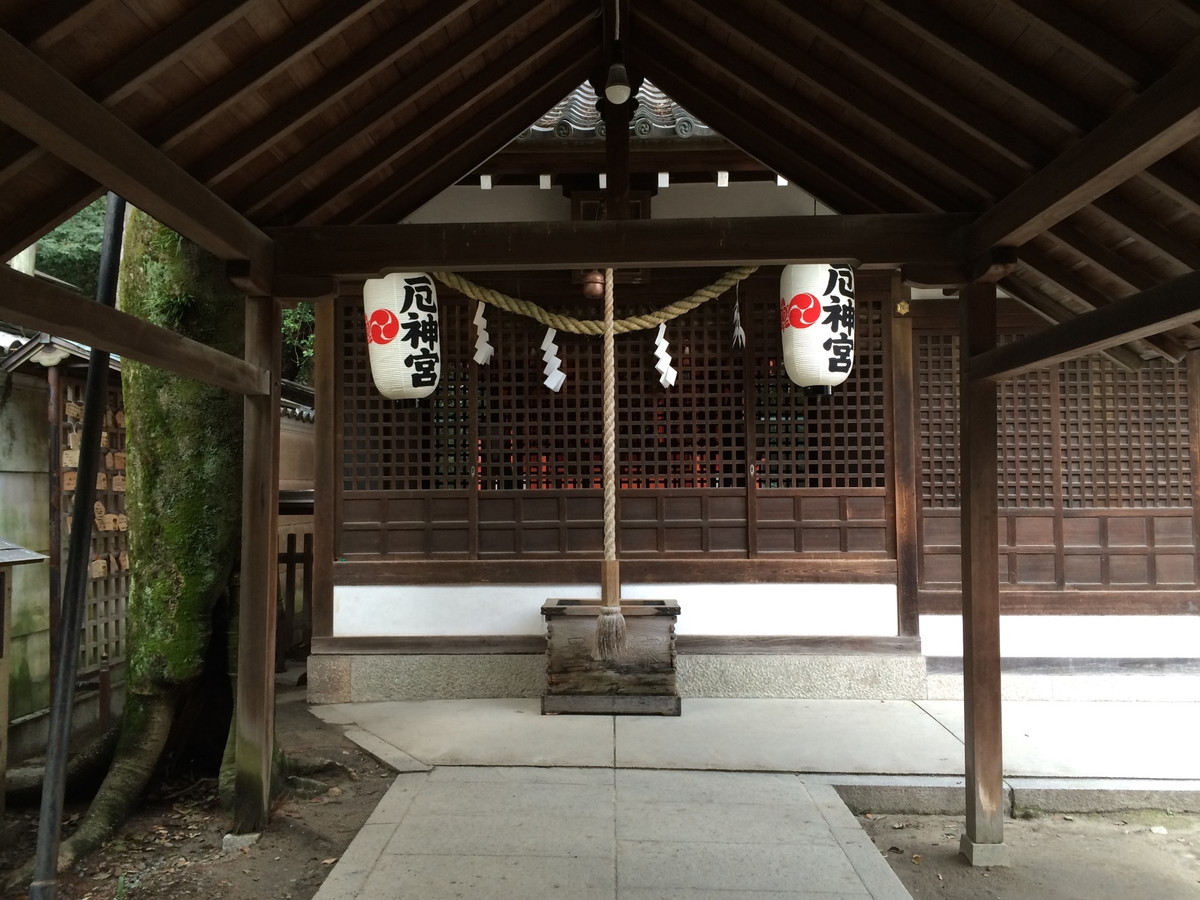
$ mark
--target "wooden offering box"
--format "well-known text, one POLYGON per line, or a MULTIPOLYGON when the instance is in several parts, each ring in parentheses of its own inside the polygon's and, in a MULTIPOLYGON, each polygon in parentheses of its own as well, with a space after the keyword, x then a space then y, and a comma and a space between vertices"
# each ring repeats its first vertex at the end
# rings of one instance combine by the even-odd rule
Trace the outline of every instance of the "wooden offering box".
POLYGON ((621 600, 627 635, 625 654, 614 662, 594 658, 595 631, 600 610, 600 599, 549 599, 542 607, 547 629, 547 689, 542 701, 542 713, 661 715, 678 716, 682 710, 676 684, 675 653, 675 626, 681 607, 666 600, 621 600))

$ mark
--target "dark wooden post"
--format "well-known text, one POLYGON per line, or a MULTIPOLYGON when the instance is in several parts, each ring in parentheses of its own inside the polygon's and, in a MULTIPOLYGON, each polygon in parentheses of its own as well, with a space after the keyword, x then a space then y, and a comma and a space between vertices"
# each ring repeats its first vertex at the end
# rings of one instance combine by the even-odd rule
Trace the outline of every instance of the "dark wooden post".
POLYGON ((961 289, 960 374, 960 461, 964 695, 965 717, 966 831, 960 842, 960 851, 973 866, 1008 865, 1009 857, 1003 838, 1004 799, 1002 754, 998 536, 997 439, 997 388, 993 381, 972 381, 968 375, 970 357, 996 347, 996 291, 994 283, 976 283, 961 289))
POLYGON ((260 832, 268 822, 274 738, 274 667, 275 657, 278 539, 280 308, 272 297, 247 297, 244 356, 248 362, 270 372, 271 390, 267 395, 245 397, 244 406, 243 523, 237 666, 234 833, 260 832))
POLYGON ((919 612, 917 600, 918 576, 918 509, 919 505, 918 434, 916 428, 913 332, 907 290, 896 276, 891 285, 891 315, 885 320, 889 323, 890 393, 891 470, 889 480, 893 494, 895 549, 897 564, 897 635, 904 636, 919 636, 919 612))
POLYGON ((336 460, 340 458, 338 450, 339 423, 341 414, 340 401, 336 394, 337 380, 335 370, 339 356, 335 344, 337 332, 336 324, 339 302, 335 299, 314 304, 315 329, 314 348, 315 413, 314 544, 312 562, 312 637, 328 637, 333 635, 333 598, 332 567, 336 551, 335 535, 337 483, 336 460))

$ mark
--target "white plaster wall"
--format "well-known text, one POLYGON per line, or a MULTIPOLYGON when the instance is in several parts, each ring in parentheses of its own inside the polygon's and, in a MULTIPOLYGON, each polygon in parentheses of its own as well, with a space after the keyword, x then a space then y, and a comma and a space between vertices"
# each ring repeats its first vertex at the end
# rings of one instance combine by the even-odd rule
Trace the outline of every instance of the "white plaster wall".
MULTIPOLYGON (((712 183, 675 184, 658 190, 651 201, 652 219, 773 216, 831 215, 832 211, 804 191, 790 184, 781 186, 771 182, 734 182, 722 189, 712 183)), ((558 188, 546 190, 530 186, 498 186, 486 191, 477 186, 454 186, 444 191, 406 218, 403 223, 423 224, 440 223, 570 221, 572 203, 558 188)))
MULTIPOLYGON (((895 635, 896 626, 896 593, 894 585, 857 584, 687 585, 657 584, 627 584, 622 589, 623 598, 676 600, 681 606, 677 634, 754 635, 895 635)), ((334 592, 334 636, 540 635, 545 631, 540 608, 547 598, 559 597, 599 597, 598 585, 491 585, 481 586, 340 586, 334 592)))
MULTIPOLYGON (((1007 657, 1200 658, 1200 616, 1004 616, 1001 621, 1001 655, 1007 657)), ((954 615, 921 616, 920 625, 923 652, 927 656, 962 656, 962 617, 954 615)))

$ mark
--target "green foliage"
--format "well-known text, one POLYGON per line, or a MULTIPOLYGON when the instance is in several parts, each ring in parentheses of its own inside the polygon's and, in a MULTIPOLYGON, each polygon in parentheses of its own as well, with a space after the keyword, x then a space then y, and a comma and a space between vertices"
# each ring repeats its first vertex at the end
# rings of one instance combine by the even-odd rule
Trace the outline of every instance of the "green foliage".
POLYGON ((282 312, 282 377, 308 385, 312 385, 312 372, 315 323, 313 308, 310 304, 302 304, 282 312))
MULTIPOLYGON (((131 567, 129 603, 129 677, 132 690, 144 693, 184 683, 203 671, 214 605, 228 586, 240 548, 242 399, 226 391, 127 360, 123 364, 123 382, 128 432, 128 508, 131 567)), ((244 299, 226 280, 222 263, 136 210, 127 223, 119 296, 123 310, 236 356, 242 356, 244 299)))
POLYGON ((105 198, 101 197, 44 237, 39 241, 36 265, 38 270, 67 282, 89 297, 94 297, 96 292, 105 213, 105 198))

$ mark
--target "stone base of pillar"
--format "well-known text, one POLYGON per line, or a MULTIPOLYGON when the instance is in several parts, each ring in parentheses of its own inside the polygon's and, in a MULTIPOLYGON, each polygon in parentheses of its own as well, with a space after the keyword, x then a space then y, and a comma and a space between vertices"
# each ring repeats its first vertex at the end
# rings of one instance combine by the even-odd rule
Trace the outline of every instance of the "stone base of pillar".
POLYGON ((977 867, 1006 867, 1011 864, 1009 848, 1006 843, 978 843, 970 839, 968 835, 962 834, 960 838, 960 852, 966 859, 970 865, 977 867))

